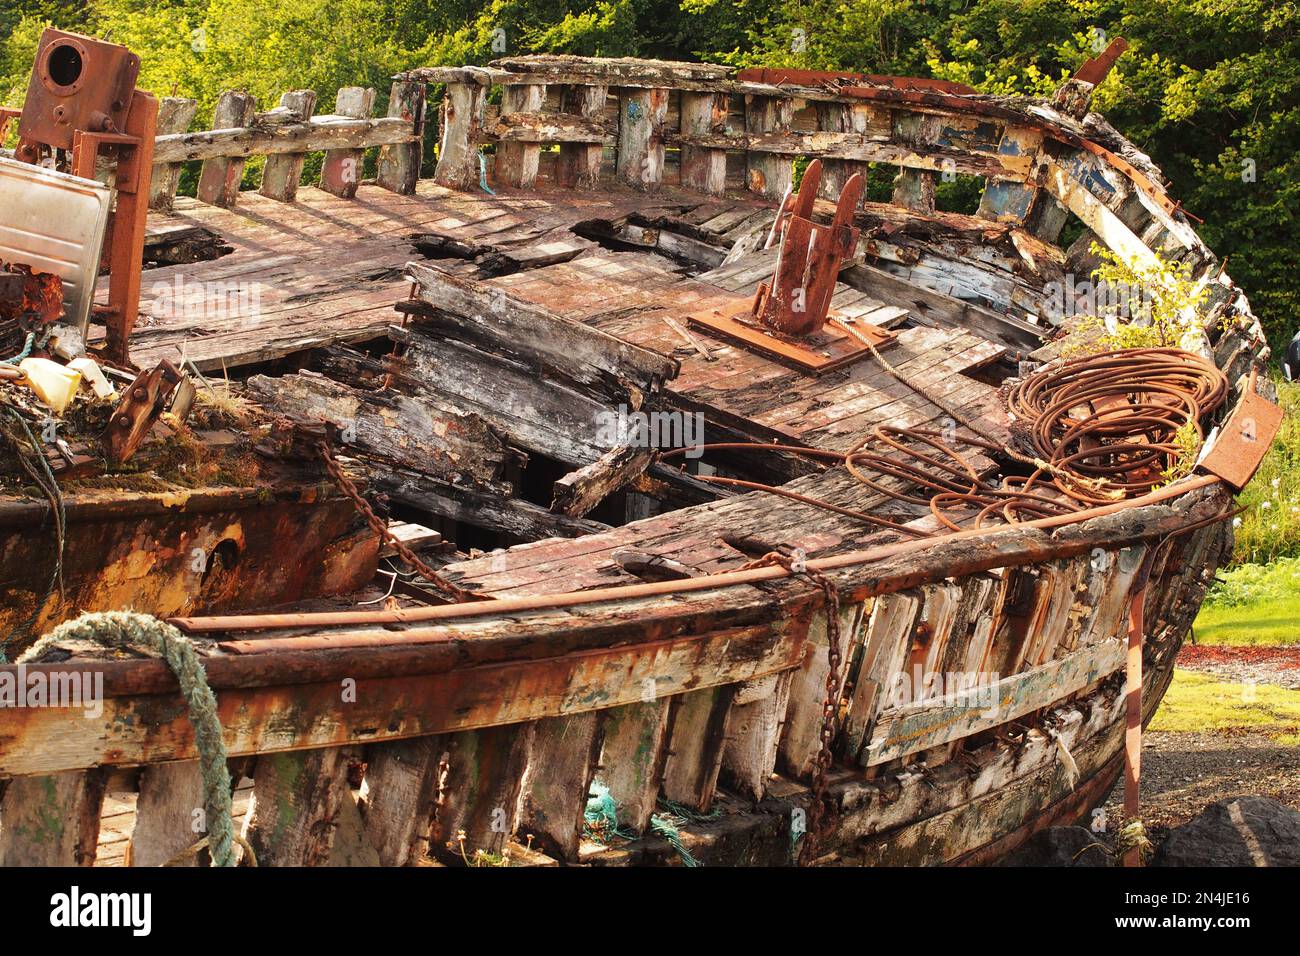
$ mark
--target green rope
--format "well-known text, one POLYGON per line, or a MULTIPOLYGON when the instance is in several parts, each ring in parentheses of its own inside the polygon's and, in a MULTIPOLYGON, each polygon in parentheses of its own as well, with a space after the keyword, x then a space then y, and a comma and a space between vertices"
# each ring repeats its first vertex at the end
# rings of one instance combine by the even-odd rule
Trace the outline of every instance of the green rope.
MULTIPOLYGON (((589 799, 584 812, 584 832, 587 837, 597 842, 608 845, 614 836, 627 840, 635 839, 637 835, 620 827, 617 816, 617 805, 606 786, 594 782, 589 792, 589 799)), ((666 800, 660 800, 663 806, 682 810, 682 814, 651 815, 650 828, 653 833, 666 841, 677 852, 685 867, 699 867, 699 863, 682 844, 678 827, 687 822, 687 815, 698 820, 709 819, 720 814, 716 812, 708 816, 696 814, 681 806, 666 800)))
POLYGON ((147 615, 130 612, 109 611, 84 614, 77 619, 61 624, 39 640, 21 656, 20 663, 34 662, 53 645, 68 641, 91 641, 106 647, 148 651, 162 657, 175 675, 188 708, 201 770, 212 866, 226 867, 235 866, 230 777, 215 696, 208 685, 205 670, 192 642, 172 625, 147 615))
POLYGON ((36 336, 34 332, 28 332, 25 339, 24 345, 19 354, 11 358, 3 360, 0 364, 13 365, 19 364, 22 360, 30 356, 32 350, 35 342, 36 336))

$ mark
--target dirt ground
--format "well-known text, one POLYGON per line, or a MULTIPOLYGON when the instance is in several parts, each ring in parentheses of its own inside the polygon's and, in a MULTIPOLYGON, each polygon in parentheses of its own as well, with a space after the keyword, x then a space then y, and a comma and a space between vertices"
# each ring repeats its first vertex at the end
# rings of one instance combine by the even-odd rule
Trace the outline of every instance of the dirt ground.
MULTIPOLYGON (((1189 821, 1211 803, 1224 798, 1253 794, 1272 797, 1300 811, 1300 749, 1256 727, 1228 727, 1206 731, 1186 732, 1148 731, 1144 736, 1141 789, 1144 822, 1157 843, 1167 829, 1189 821)), ((1300 688, 1300 646, 1255 647, 1197 646, 1185 644, 1178 657, 1178 667, 1208 675, 1225 682, 1270 684, 1294 690, 1300 688)), ((1120 819, 1123 790, 1122 779, 1110 793, 1104 806, 1109 819, 1120 819)))

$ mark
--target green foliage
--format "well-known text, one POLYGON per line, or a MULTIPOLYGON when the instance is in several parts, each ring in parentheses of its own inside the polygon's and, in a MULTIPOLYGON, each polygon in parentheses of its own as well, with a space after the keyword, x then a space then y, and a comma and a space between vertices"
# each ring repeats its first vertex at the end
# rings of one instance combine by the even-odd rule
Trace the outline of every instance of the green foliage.
POLYGON ((1300 641, 1300 557, 1279 559, 1269 564, 1241 564, 1220 573, 1197 618, 1194 629, 1198 642, 1207 644, 1258 645, 1292 644, 1300 641))
POLYGON ((1236 534, 1234 557, 1236 561, 1266 563, 1285 556, 1300 556, 1300 383, 1277 381, 1279 403, 1285 412, 1282 425, 1258 472, 1239 497, 1239 504, 1244 508, 1236 534))
MULTIPOLYGON (((1300 207, 1300 9, 1296 0, 724 0, 439 0, 65 0, 8 0, 0 9, 0 99, 10 105, 21 101, 37 36, 43 23, 103 34, 132 46, 144 57, 143 87, 198 98, 202 123, 223 89, 246 89, 270 106, 288 89, 314 87, 326 109, 339 85, 374 85, 383 109, 390 74, 417 65, 481 63, 500 55, 539 52, 652 57, 933 76, 966 83, 984 92, 1046 95, 1113 36, 1125 36, 1132 46, 1096 93, 1095 107, 1162 167, 1185 206, 1207 220, 1199 230, 1249 296, 1276 349, 1289 340, 1300 305, 1300 281, 1291 251, 1300 243, 1294 210, 1300 207)), ((969 210, 972 186, 958 182, 940 185, 943 208, 969 210)), ((872 200, 889 197, 887 167, 868 183, 872 200)))
POLYGON ((1189 263, 1173 264, 1156 253, 1148 264, 1127 261, 1121 255, 1092 242, 1090 252, 1100 259, 1100 265, 1091 273, 1098 289, 1108 290, 1111 294, 1100 314, 1080 316, 1077 326, 1081 347, 1091 351, 1139 348, 1178 347, 1189 333, 1197 333, 1202 327, 1200 309, 1209 291, 1193 282, 1189 263))

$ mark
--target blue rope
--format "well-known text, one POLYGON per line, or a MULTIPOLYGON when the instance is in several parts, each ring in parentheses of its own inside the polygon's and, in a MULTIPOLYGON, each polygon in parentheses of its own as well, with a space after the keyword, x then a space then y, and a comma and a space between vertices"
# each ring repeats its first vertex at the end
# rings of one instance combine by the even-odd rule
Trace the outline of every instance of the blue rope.
POLYGON ((487 167, 486 156, 481 150, 478 154, 480 177, 480 185, 484 192, 490 195, 495 195, 495 193, 489 186, 487 182, 487 167))

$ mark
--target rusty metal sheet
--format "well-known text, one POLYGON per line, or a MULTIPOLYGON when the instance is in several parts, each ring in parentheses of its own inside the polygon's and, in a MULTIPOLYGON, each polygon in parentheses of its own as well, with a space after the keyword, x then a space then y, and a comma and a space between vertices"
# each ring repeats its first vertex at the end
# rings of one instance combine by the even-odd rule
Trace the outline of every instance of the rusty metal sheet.
POLYGON ((1247 484, 1257 471, 1281 424, 1283 415, 1282 409, 1250 388, 1236 406, 1198 467, 1202 470, 1217 476, 1239 491, 1247 484))

